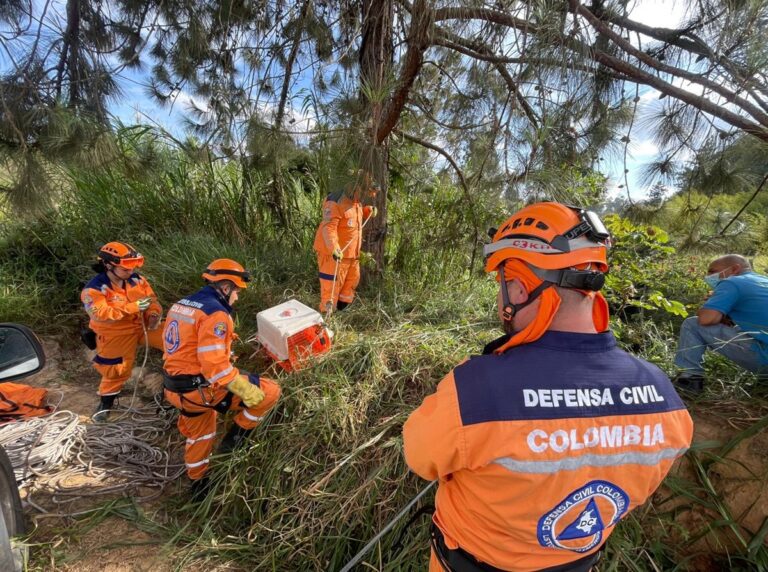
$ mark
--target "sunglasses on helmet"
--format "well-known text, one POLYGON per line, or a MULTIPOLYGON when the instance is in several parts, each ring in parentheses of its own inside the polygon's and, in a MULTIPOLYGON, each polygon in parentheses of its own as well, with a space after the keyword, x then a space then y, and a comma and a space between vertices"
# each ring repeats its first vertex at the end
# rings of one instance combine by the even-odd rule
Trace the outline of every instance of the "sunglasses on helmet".
POLYGON ((610 234, 601 219, 594 211, 586 210, 575 206, 565 205, 578 214, 581 220, 579 224, 562 235, 568 240, 572 240, 584 235, 596 242, 605 243, 610 243, 610 234))
MULTIPOLYGON (((610 234, 599 216, 593 211, 569 205, 564 205, 579 216, 581 222, 552 241, 553 246, 558 247, 567 252, 569 250, 567 242, 585 235, 594 242, 601 243, 606 246, 610 246, 610 234)), ((487 235, 493 240, 498 230, 497 228, 490 228, 487 235)), ((501 237, 501 241, 506 237, 501 237)))

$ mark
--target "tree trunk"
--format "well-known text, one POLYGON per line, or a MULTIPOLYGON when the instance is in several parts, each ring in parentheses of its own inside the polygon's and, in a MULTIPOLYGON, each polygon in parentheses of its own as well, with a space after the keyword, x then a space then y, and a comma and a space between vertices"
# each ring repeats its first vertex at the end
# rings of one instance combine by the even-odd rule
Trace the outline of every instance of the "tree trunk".
POLYGON ((284 78, 272 133, 273 141, 272 149, 274 154, 272 158, 273 166, 270 203, 280 225, 285 229, 290 228, 290 212, 286 204, 282 165, 282 158, 277 156, 284 138, 282 132, 283 124, 290 86, 293 75, 293 69, 300 47, 306 19, 311 5, 311 0, 305 1, 295 22, 295 30, 289 55, 285 65, 284 78))
POLYGON ((378 210, 377 216, 368 222, 364 234, 364 249, 372 254, 376 264, 375 271, 364 271, 364 280, 370 275, 380 276, 383 270, 386 234, 388 171, 389 152, 388 147, 388 137, 380 141, 377 136, 383 117, 385 105, 389 96, 387 84, 392 72, 393 50, 392 42, 394 6, 393 0, 364 0, 362 4, 362 36, 360 52, 360 80, 362 88, 360 96, 368 108, 368 123, 365 127, 366 138, 361 154, 361 167, 371 172, 381 189, 373 200, 373 204, 378 210))
POLYGON ((81 69, 79 60, 80 52, 80 0, 68 0, 67 7, 67 29, 65 42, 65 46, 62 57, 66 57, 66 64, 70 80, 68 104, 70 108, 74 108, 78 106, 80 102, 80 93, 83 88, 82 84, 81 69))

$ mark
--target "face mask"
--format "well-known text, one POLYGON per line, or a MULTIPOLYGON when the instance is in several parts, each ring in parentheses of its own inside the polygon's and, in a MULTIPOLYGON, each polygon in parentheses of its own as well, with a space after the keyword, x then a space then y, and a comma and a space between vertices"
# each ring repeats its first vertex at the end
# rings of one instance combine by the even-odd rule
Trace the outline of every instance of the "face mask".
POLYGON ((721 280, 720 276, 721 272, 710 274, 704 277, 704 280, 713 290, 721 280))

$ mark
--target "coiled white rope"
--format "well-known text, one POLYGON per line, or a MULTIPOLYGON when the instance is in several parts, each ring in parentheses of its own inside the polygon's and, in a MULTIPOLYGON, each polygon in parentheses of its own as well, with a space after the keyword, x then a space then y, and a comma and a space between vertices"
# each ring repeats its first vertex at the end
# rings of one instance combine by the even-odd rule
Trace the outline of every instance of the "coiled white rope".
POLYGON ((47 516, 73 516, 91 511, 87 510, 65 510, 78 505, 77 501, 87 497, 109 495, 125 495, 141 501, 154 499, 161 494, 166 485, 180 477, 185 468, 182 459, 172 459, 170 451, 180 451, 181 436, 173 428, 177 415, 176 408, 166 408, 157 400, 138 407, 137 390, 145 370, 149 350, 148 335, 144 328, 144 357, 128 408, 115 408, 113 418, 107 423, 82 424, 76 412, 60 410, 48 415, 20 420, 0 426, 0 441, 11 461, 17 482, 30 486, 25 502, 47 516), (51 494, 50 499, 60 510, 52 512, 34 502, 31 495, 40 488, 51 494))
POLYGON ((84 439, 86 428, 79 423, 78 415, 70 411, 59 411, 49 415, 26 419, 0 425, 0 442, 11 461, 17 482, 24 482, 35 476, 46 475, 74 456, 76 446, 84 439))
POLYGON ((168 451, 181 449, 174 446, 181 438, 172 430, 176 415, 176 410, 165 410, 154 402, 141 408, 116 410, 124 414, 121 420, 104 424, 82 424, 75 413, 64 410, 45 416, 10 423, 0 426, 0 443, 6 450, 13 466, 17 481, 30 486, 34 477, 35 487, 30 487, 25 501, 39 511, 52 516, 74 516, 88 511, 67 510, 64 505, 76 506, 78 501, 86 497, 111 495, 130 496, 140 501, 150 500, 159 496, 167 484, 177 479, 184 471, 184 466, 180 459, 173 459, 168 451), (52 512, 32 501, 32 493, 42 489, 51 494, 50 499, 59 508, 52 512))

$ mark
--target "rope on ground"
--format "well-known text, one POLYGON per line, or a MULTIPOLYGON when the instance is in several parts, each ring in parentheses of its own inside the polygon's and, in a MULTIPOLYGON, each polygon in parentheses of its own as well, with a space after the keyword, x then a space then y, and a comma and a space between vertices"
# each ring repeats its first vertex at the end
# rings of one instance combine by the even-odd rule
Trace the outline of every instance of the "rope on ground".
POLYGON ((17 421, 0 426, 0 443, 5 449, 11 461, 17 482, 31 486, 33 477, 41 490, 51 493, 50 499, 59 509, 51 513, 34 501, 31 496, 39 487, 31 487, 25 501, 46 516, 73 516, 90 512, 76 509, 77 501, 87 497, 110 495, 129 496, 142 502, 159 497, 166 486, 184 473, 184 463, 172 461, 169 451, 174 449, 172 440, 177 437, 173 427, 177 414, 176 408, 163 408, 160 395, 148 404, 137 406, 138 387, 144 375, 149 349, 147 330, 144 325, 144 358, 127 408, 116 408, 108 423, 81 424, 77 413, 63 410, 44 416, 17 421))
MULTIPOLYGON (((172 460, 168 450, 173 449, 175 410, 165 410, 156 403, 130 409, 117 409, 122 415, 120 420, 103 424, 81 424, 76 413, 69 411, 59 411, 50 415, 11 423, 0 426, 0 440, 11 460, 17 481, 30 486, 32 478, 40 485, 39 490, 51 494, 50 499, 57 507, 57 516, 79 514, 75 509, 67 511, 67 506, 75 507, 78 501, 86 497, 101 496, 130 496, 140 501, 147 501, 158 497, 166 486, 184 473, 184 463, 172 460)), ((26 500, 29 505, 45 513, 49 512, 31 499, 36 490, 31 488, 26 500)))
POLYGON ((0 426, 0 441, 12 464, 17 482, 25 482, 32 477, 50 474, 65 462, 74 457, 76 445, 85 438, 85 426, 80 424, 77 415, 70 411, 59 411, 50 415, 12 422, 0 426))
POLYGON ((154 403, 145 406, 126 410, 121 420, 108 423, 87 425, 83 441, 76 451, 74 466, 52 475, 47 484, 53 492, 52 500, 59 505, 75 502, 83 497, 121 494, 130 496, 140 501, 147 501, 159 496, 167 484, 177 479, 184 471, 183 463, 173 461, 169 453, 172 448, 172 439, 176 437, 176 432, 172 430, 177 410, 167 410, 154 403), (84 477, 88 479, 88 484, 78 484, 84 477))

